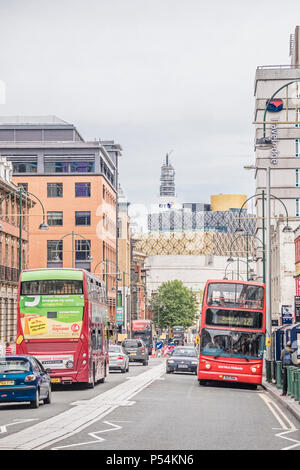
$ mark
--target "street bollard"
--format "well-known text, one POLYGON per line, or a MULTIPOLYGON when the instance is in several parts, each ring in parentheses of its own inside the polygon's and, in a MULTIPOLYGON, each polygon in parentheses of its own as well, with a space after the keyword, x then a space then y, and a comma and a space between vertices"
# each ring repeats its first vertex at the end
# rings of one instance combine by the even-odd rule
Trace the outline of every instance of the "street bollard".
POLYGON ((295 377, 294 368, 292 365, 290 368, 291 379, 290 396, 292 398, 294 398, 295 394, 295 377))
POLYGON ((266 370, 266 378, 267 382, 271 382, 271 361, 266 360, 265 362, 266 370))
POLYGON ((287 372, 287 395, 291 396, 291 366, 286 366, 287 372))
POLYGON ((295 401, 299 401, 299 370, 296 366, 294 372, 295 377, 295 381, 294 396, 295 401))
POLYGON ((298 366, 297 371, 297 399, 296 399, 300 404, 300 369, 298 366))
POLYGON ((292 366, 290 367, 291 373, 291 389, 290 394, 291 398, 295 398, 296 395, 297 379, 296 375, 297 371, 297 367, 292 366))
POLYGON ((282 365, 281 361, 276 361, 276 386, 278 389, 282 389, 282 365))

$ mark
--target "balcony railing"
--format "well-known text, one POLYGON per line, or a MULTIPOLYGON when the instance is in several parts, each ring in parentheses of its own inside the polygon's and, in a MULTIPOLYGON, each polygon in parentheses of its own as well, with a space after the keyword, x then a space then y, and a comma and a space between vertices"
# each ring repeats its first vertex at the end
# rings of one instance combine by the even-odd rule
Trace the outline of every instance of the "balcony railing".
POLYGON ((1 265, 0 266, 0 281, 5 281, 18 282, 19 275, 18 270, 17 268, 9 267, 1 265))

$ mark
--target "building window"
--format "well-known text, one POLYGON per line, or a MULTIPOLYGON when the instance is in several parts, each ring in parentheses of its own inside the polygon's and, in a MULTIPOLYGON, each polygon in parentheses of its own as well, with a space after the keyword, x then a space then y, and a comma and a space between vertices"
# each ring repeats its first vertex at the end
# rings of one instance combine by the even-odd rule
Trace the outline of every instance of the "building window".
POLYGON ((18 187, 22 187, 27 193, 28 191, 28 183, 18 183, 18 187))
POLYGON ((299 185, 299 172, 297 168, 296 170, 296 187, 300 186, 299 185))
POLYGON ((88 211, 76 211, 75 214, 75 224, 76 226, 81 225, 91 225, 91 213, 88 211))
POLYGON ((48 183, 47 186, 47 197, 63 197, 63 183, 48 183))
POLYGON ((70 165, 70 172, 75 173, 87 173, 94 172, 94 162, 81 162, 77 161, 79 162, 71 162, 70 165))
POLYGON ((300 109, 296 109, 296 120, 297 124, 295 124, 295 127, 298 128, 300 127, 300 109))
POLYGON ((94 161, 77 161, 73 162, 67 161, 57 161, 45 161, 44 165, 44 169, 45 173, 89 173, 94 172, 94 161))
POLYGON ((47 212, 47 222, 49 226, 62 226, 63 224, 63 212, 58 212, 51 211, 47 212))
POLYGON ((36 173, 37 171, 37 162, 35 161, 32 161, 28 162, 12 162, 13 164, 13 173, 36 173))
POLYGON ((299 200, 297 197, 296 202, 296 215, 298 218, 299 214, 299 200))
POLYGON ((300 144, 300 139, 296 139, 295 142, 295 156, 298 157, 300 156, 300 149, 299 142, 300 144))
POLYGON ((75 257, 76 261, 87 261, 89 260, 91 255, 90 250, 90 240, 86 240, 83 239, 79 240, 75 240, 75 257))
POLYGON ((53 162, 45 162, 44 167, 45 174, 46 173, 67 173, 68 171, 68 162, 63 162, 55 161, 53 162))
POLYGON ((122 219, 118 219, 117 226, 117 238, 122 238, 122 219))
POLYGON ((50 262, 62 262, 63 258, 63 240, 47 240, 47 261, 50 262))
POLYGON ((75 197, 89 197, 91 196, 91 192, 90 183, 75 183, 75 197))

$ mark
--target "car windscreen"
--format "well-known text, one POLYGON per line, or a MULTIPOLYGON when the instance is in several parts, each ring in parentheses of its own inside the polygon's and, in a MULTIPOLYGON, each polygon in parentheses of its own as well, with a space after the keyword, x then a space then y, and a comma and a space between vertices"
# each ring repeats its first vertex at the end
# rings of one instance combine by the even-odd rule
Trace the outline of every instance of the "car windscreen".
POLYGON ((180 356, 193 357, 197 357, 197 355, 196 351, 192 349, 177 348, 173 350, 172 356, 180 356))
POLYGON ((121 347, 119 346, 110 346, 109 348, 109 352, 114 352, 118 353, 122 352, 121 347))
POLYGON ((31 371, 30 370, 30 362, 24 359, 20 360, 21 359, 0 359, 0 373, 3 374, 22 373, 31 371))
POLYGON ((136 341, 132 340, 134 341, 124 341, 122 344, 122 346, 126 348, 139 347, 141 346, 141 342, 140 341, 136 341))

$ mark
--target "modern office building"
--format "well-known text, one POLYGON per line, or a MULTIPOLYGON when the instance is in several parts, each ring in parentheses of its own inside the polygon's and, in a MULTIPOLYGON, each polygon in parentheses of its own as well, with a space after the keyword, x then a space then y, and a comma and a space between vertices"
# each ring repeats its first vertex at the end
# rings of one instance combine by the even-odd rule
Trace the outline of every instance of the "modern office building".
POLYGON ((30 241, 29 248, 29 268, 50 267, 69 267, 82 268, 96 273, 105 280, 109 303, 110 323, 116 324, 116 306, 117 222, 118 159, 121 154, 121 146, 111 141, 85 141, 75 126, 54 116, 36 116, 34 117, 0 117, 0 154, 13 163, 13 181, 40 199, 45 208, 49 229, 44 237, 40 236, 36 221, 42 210, 38 205, 31 212, 37 216, 30 217, 29 224, 30 241))
MULTIPOLYGON (((262 194, 266 194, 266 168, 270 168, 271 220, 271 229, 273 240, 276 239, 275 233, 277 229, 278 222, 283 219, 290 226, 294 229, 299 225, 300 211, 300 194, 299 181, 300 166, 299 162, 300 154, 300 43, 299 25, 290 38, 290 47, 289 52, 292 62, 288 65, 268 65, 258 66, 256 71, 254 92, 255 98, 255 113, 254 117, 255 131, 255 142, 263 138, 267 138, 271 141, 269 149, 263 149, 256 144, 255 151, 256 207, 257 221, 256 235, 262 240, 262 225, 263 217, 266 213, 266 207, 263 215, 262 194)), ((273 263, 271 267, 272 279, 272 313, 274 318, 280 318, 280 304, 285 303, 290 303, 290 293, 288 299, 278 297, 279 292, 290 292, 294 287, 293 273, 287 272, 287 278, 283 281, 284 277, 279 270, 280 264, 273 263)), ((276 238, 284 243, 283 237, 276 238)), ((294 255, 291 250, 290 256, 292 260, 294 255)), ((290 250, 294 249, 289 242, 290 250)))
MULTIPOLYGON (((271 194, 280 199, 272 198, 272 217, 277 218, 280 213, 285 214, 284 203, 287 209, 290 219, 294 220, 300 217, 299 162, 300 152, 300 95, 299 26, 297 26, 290 45, 291 65, 263 66, 257 67, 255 78, 255 114, 254 118, 256 130, 255 138, 258 139, 264 136, 271 138, 273 147, 268 150, 256 149, 255 155, 257 171, 255 175, 256 181, 256 193, 261 194, 262 190, 266 191, 266 171, 262 168, 271 167, 271 194), (268 102, 274 95, 274 99, 268 102)), ((257 216, 262 216, 261 197, 257 204, 257 216)))

